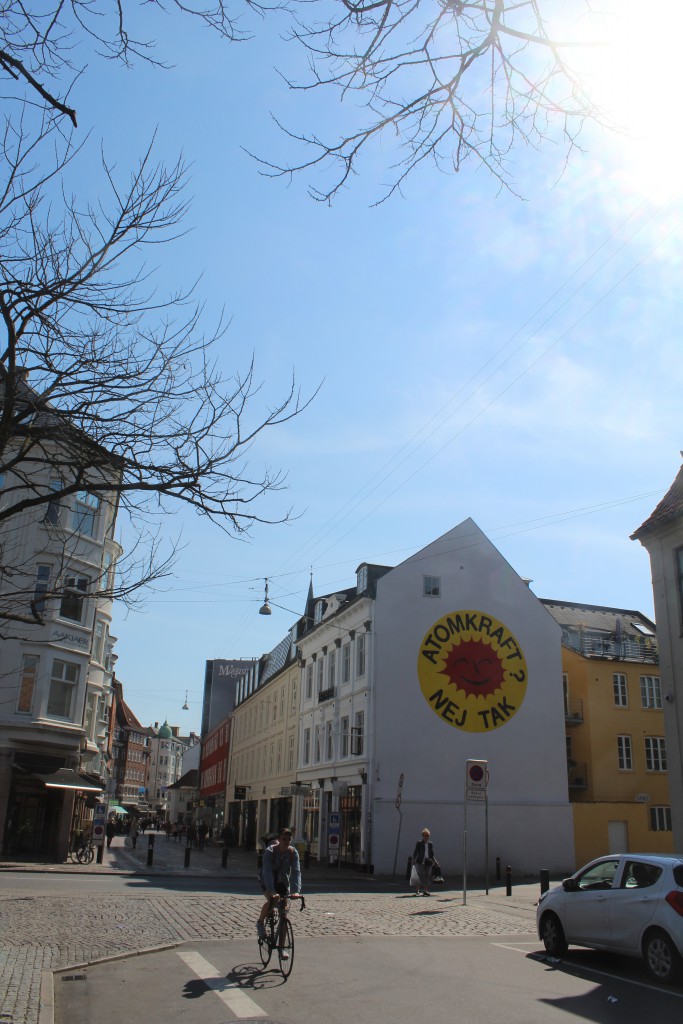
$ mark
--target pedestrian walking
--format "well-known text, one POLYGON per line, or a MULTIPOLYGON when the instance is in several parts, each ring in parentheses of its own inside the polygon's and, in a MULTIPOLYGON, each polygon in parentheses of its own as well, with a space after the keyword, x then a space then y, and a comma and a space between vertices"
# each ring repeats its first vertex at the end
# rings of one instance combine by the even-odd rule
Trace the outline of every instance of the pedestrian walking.
POLYGON ((191 848, 195 847, 196 843, 197 835, 197 829, 194 823, 190 823, 187 827, 186 834, 186 845, 191 848))
POLYGON ((198 847, 200 851, 204 849, 205 844, 207 835, 209 830, 207 825, 205 822, 202 822, 198 825, 197 829, 198 847))
POLYGON ((411 871, 410 884, 415 887, 415 895, 431 896, 430 889, 434 859, 434 851, 430 830, 425 827, 422 831, 420 840, 416 843, 413 855, 413 863, 411 871))
POLYGON ((116 833, 116 824, 111 818, 107 821, 105 829, 106 837, 106 843, 108 849, 111 845, 113 838, 116 833))
POLYGON ((137 840, 140 829, 137 817, 133 817, 130 823, 129 835, 133 849, 137 848, 136 847, 137 840))

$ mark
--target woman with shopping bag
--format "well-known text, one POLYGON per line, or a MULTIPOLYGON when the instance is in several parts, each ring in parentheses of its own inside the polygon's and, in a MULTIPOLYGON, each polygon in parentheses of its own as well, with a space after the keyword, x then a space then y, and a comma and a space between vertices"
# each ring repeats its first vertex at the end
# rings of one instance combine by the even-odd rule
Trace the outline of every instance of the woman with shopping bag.
POLYGON ((420 840, 416 843, 413 855, 413 862, 411 870, 410 883, 415 889, 415 895, 431 896, 430 889, 434 859, 434 851, 430 836, 430 830, 425 827, 422 831, 420 840))

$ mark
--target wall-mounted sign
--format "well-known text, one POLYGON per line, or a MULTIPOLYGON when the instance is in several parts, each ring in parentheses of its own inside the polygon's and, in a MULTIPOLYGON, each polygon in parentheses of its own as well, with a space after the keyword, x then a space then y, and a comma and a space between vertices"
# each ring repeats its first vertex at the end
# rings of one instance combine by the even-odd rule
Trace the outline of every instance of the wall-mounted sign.
POLYGON ((525 697, 527 682, 527 665, 522 649, 511 631, 502 623, 488 614, 473 610, 459 610, 445 615, 434 624, 422 640, 418 660, 418 678, 423 695, 434 712, 450 726, 469 732, 490 732, 508 723, 519 709, 525 697))

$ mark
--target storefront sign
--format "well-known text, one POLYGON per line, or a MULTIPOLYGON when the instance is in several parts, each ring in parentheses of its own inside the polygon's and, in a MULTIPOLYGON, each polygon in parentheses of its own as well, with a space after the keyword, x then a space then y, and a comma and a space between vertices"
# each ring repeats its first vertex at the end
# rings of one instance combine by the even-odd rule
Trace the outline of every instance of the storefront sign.
POLYGON ((515 637, 505 625, 490 615, 474 610, 459 610, 444 616, 435 623, 423 638, 418 659, 418 678, 423 695, 434 712, 450 726, 469 732, 490 732, 508 723, 519 709, 525 697, 527 682, 527 666, 523 652, 515 637))

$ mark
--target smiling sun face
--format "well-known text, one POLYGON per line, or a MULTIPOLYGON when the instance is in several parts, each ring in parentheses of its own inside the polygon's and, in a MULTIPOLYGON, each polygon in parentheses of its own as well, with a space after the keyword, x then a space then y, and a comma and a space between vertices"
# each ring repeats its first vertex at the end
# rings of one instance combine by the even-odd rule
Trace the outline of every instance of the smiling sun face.
POLYGON ((439 671, 448 678, 448 685, 454 686, 468 695, 486 696, 493 693, 502 686, 505 674, 499 655, 488 645, 481 640, 470 640, 453 647, 447 654, 444 667, 439 671))

